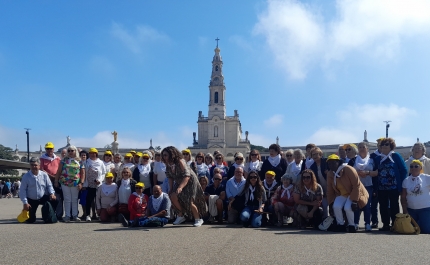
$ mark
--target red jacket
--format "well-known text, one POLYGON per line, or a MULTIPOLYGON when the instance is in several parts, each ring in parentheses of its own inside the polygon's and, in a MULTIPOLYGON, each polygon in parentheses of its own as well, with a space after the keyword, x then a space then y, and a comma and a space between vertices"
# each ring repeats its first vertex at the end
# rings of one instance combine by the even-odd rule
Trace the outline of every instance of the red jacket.
POLYGON ((136 192, 135 192, 130 195, 128 202, 128 209, 130 213, 130 220, 133 220, 137 218, 145 216, 147 205, 149 199, 147 195, 143 194, 141 198, 138 196, 136 192))

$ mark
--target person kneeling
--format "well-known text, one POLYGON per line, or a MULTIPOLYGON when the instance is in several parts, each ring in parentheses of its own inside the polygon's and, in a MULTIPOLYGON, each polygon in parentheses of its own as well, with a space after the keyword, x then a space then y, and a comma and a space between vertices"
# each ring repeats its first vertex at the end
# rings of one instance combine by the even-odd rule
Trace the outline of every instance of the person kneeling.
POLYGON ((262 220, 262 215, 264 207, 264 202, 268 201, 267 200, 265 190, 259 177, 255 171, 251 171, 249 174, 244 187, 243 193, 245 197, 245 207, 240 214, 240 218, 243 223, 243 227, 247 227, 250 223, 252 227, 257 228, 261 226, 262 220))
POLYGON ((163 193, 161 188, 158 184, 153 187, 153 195, 149 199, 146 209, 146 216, 141 217, 136 219, 129 222, 127 220, 123 215, 120 215, 120 220, 124 227, 155 227, 160 226, 162 227, 167 224, 170 217, 171 202, 167 194, 163 193))
POLYGON ((352 167, 342 163, 338 155, 330 155, 327 160, 329 171, 327 174, 327 197, 330 208, 330 212, 333 212, 337 223, 337 231, 342 231, 345 223, 343 212, 344 209, 348 222, 348 232, 353 233, 357 232, 354 220, 354 212, 360 208, 363 208, 367 203, 369 195, 365 187, 361 183, 356 170, 352 167))

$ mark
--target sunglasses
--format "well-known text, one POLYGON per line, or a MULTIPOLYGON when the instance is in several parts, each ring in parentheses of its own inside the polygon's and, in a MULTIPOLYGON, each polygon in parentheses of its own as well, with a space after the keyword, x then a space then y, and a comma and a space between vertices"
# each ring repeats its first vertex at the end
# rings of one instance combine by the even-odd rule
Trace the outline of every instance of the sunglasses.
POLYGON ((257 156, 257 154, 251 154, 251 156, 257 156))
POLYGON ((390 146, 390 144, 388 143, 384 144, 380 145, 382 146, 390 146))
POLYGON ((45 148, 45 150, 52 150, 54 148, 45 148))
POLYGON ((219 181, 223 180, 220 178, 214 178, 214 180, 219 181))
POLYGON ((237 158, 234 160, 243 160, 243 158, 237 158))
POLYGON ((135 189, 144 189, 141 187, 135 187, 135 189))
POLYGON ((161 155, 164 157, 168 157, 170 155, 166 154, 161 155))
POLYGON ((420 166, 418 165, 410 165, 411 170, 413 168, 420 168, 420 166))
POLYGON ((66 150, 69 152, 74 152, 76 150, 66 150))
POLYGON ((187 153, 181 153, 184 155, 190 155, 187 153))
POLYGON ((353 151, 351 150, 353 149, 350 148, 346 149, 346 151, 353 151))
POLYGON ((197 159, 203 159, 203 157, 199 156, 197 157, 195 158, 197 159))
POLYGON ((290 157, 294 156, 289 154, 287 155, 286 156, 286 157, 290 157))
POLYGON ((217 157, 216 160, 221 160, 223 158, 221 157, 217 157))
POLYGON ((111 157, 113 155, 105 154, 105 156, 107 156, 111 157))
POLYGON ((254 176, 249 176, 250 179, 257 179, 257 176, 253 175, 254 176))
POLYGON ((149 160, 149 158, 145 157, 141 159, 145 160, 149 160))
POLYGON ((302 179, 311 179, 311 176, 302 176, 302 179))

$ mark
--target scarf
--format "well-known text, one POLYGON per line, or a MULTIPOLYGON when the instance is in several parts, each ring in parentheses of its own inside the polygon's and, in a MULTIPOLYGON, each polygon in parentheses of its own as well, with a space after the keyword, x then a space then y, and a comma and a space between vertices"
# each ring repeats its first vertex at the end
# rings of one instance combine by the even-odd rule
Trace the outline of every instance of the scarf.
POLYGON ((140 195, 135 192, 132 193, 134 194, 131 194, 139 198, 139 204, 142 204, 143 199, 144 195, 142 192, 142 195, 140 195))
POLYGON ((407 185, 407 187, 406 187, 408 191, 414 194, 420 194, 421 189, 422 187, 422 183, 421 174, 415 177, 414 177, 411 175, 409 176, 410 180, 406 183, 407 185))
POLYGON ((106 166, 107 171, 111 171, 109 170, 114 167, 114 164, 110 161, 108 162, 104 162, 105 168, 106 166))
POLYGON ((378 151, 380 150, 375 150, 374 153, 378 156, 380 156, 382 154, 378 151))
POLYGON ((315 161, 311 158, 310 157, 306 158, 306 163, 305 161, 306 169, 309 169, 314 162, 315 161))
POLYGON ((215 164, 215 167, 218 168, 220 168, 223 172, 225 167, 222 163, 221 165, 215 164))
POLYGON ((279 165, 281 159, 281 155, 279 153, 277 156, 273 157, 269 156, 268 159, 268 160, 273 167, 275 167, 279 165))
POLYGON ((368 165, 370 161, 370 157, 368 153, 367 156, 364 158, 363 158, 359 155, 356 156, 355 165, 356 169, 361 170, 365 170, 365 169, 368 165))
POLYGON ((260 165, 260 161, 258 160, 254 162, 250 161, 249 164, 249 171, 254 171, 252 170, 258 171, 260 165))
POLYGON ((333 170, 334 176, 334 184, 336 187, 336 179, 341 177, 340 176, 339 174, 342 169, 348 165, 345 163, 340 166, 339 167, 335 173, 333 170))
POLYGON ((130 162, 130 163, 123 164, 123 166, 129 168, 130 169, 134 167, 135 165, 134 164, 130 162))
POLYGON ((263 183, 264 186, 270 195, 270 191, 275 187, 277 183, 276 180, 273 181, 271 187, 268 187, 267 182, 266 184, 266 180, 264 180, 263 183))
POLYGON ((103 194, 106 196, 107 196, 111 193, 117 189, 117 185, 114 183, 113 183, 109 185, 108 185, 105 183, 104 182, 101 186, 103 194))
POLYGON ((160 207, 163 200, 164 195, 163 193, 157 198, 156 199, 153 195, 151 196, 152 200, 152 206, 157 213, 158 213, 158 211, 160 207))
POLYGON ((282 183, 282 188, 283 190, 280 198, 284 197, 285 193, 287 193, 287 197, 289 200, 291 196, 290 189, 294 186, 291 184, 287 187, 285 187, 282 183))
POLYGON ((138 169, 141 175, 145 176, 143 177, 148 177, 151 169, 151 167, 149 163, 145 165, 140 164, 138 165, 138 169))
POLYGON ((200 165, 196 163, 196 168, 198 173, 204 173, 208 171, 209 170, 208 166, 204 163, 201 163, 200 165))
POLYGON ((233 167, 238 168, 239 167, 244 168, 244 166, 245 165, 241 164, 240 165, 235 162, 232 166, 235 166, 233 167))
POLYGON ((125 186, 126 187, 130 185, 130 179, 125 179, 127 180, 122 179, 121 182, 121 186, 125 186))
POLYGON ((426 159, 426 157, 424 154, 421 158, 417 159, 416 159, 411 155, 409 159, 410 161, 414 160, 418 160, 422 162, 424 162, 422 161, 426 159))
POLYGON ((87 158, 86 163, 88 168, 92 168, 95 171, 102 171, 102 167, 104 167, 104 162, 98 158, 96 160, 88 159, 87 158))
POLYGON ((315 195, 315 192, 310 189, 308 189, 304 184, 303 186, 305 187, 307 196, 310 196, 310 193, 314 195, 315 195))
POLYGON ((53 157, 48 156, 46 153, 42 155, 41 158, 42 159, 50 160, 51 162, 57 158, 57 157, 54 152, 53 157))
POLYGON ((381 165, 386 159, 392 160, 390 161, 393 163, 394 163, 394 160, 392 159, 392 155, 394 152, 395 151, 391 151, 386 155, 382 154, 380 155, 382 158, 380 162, 381 165))
POLYGON ((296 176, 298 176, 301 171, 301 167, 302 167, 303 160, 301 160, 298 166, 295 161, 293 162, 292 167, 292 173, 296 176))
POLYGON ((252 201, 254 200, 254 195, 255 187, 249 186, 250 195, 249 200, 252 201))

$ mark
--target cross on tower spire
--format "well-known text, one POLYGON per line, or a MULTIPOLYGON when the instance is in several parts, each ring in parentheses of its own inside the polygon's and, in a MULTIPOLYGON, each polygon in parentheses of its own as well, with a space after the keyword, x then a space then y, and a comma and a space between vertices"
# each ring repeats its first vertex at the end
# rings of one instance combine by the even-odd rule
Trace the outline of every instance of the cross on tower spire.
POLYGON ((217 46, 216 46, 218 49, 218 42, 220 39, 218 37, 215 39, 217 43, 217 46))

